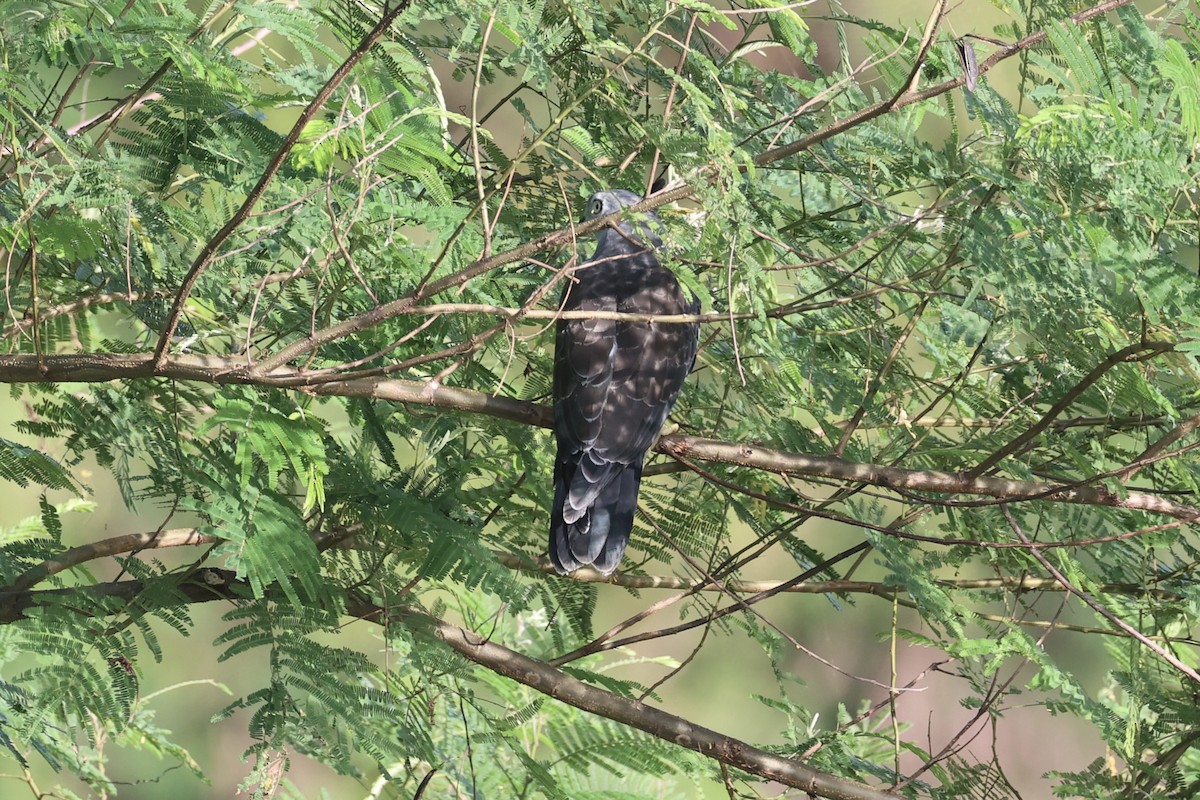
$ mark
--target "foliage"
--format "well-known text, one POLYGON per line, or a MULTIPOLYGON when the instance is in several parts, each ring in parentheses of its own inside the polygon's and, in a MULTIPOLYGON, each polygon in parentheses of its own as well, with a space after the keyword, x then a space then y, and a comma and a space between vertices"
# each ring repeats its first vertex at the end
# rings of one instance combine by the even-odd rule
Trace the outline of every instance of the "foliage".
MULTIPOLYGON (((11 3, 0 21, 0 240, 7 319, 0 373, 25 411, 0 442, 0 478, 42 491, 41 514, 0 533, 0 744, 6 779, 57 785, 57 796, 125 795, 112 748, 146 751, 205 781, 231 769, 196 758, 159 722, 139 683, 198 644, 197 618, 220 618, 220 666, 253 678, 211 723, 249 730, 244 787, 257 796, 316 795, 287 776, 300 758, 357 779, 367 796, 621 798, 772 794, 764 774, 703 758, 664 734, 557 701, 555 686, 524 684, 444 643, 428 620, 446 620, 604 691, 719 728, 700 702, 675 703, 661 687, 694 669, 692 651, 751 647, 776 683, 757 696, 775 726, 754 737, 757 748, 908 797, 1012 797, 1019 792, 1001 748, 966 750, 963 740, 1024 704, 1084 721, 1104 747, 1092 765, 1048 776, 1060 797, 1194 797, 1200 784, 1197 689, 1194 499, 1200 480, 1193 430, 1200 426, 1195 142, 1200 130, 1197 15, 1185 2, 1144 15, 1131 4, 1078 24, 1079 3, 996 3, 1012 20, 991 34, 1009 42, 1045 30, 1004 57, 1011 83, 987 62, 975 92, 957 90, 958 52, 944 25, 923 43, 921 29, 774 1, 732 10, 698 0, 677 3, 442 0, 394 7, 322 2, 136 3, 11 3), (565 265, 589 253, 572 226, 590 192, 617 185, 646 192, 667 166, 664 259, 704 303, 703 351, 672 420, 679 434, 649 466, 621 590, 542 572, 553 444, 535 407, 549 396, 553 312, 565 265), (882 595, 892 616, 870 662, 893 664, 861 710, 821 719, 822 699, 797 682, 795 627, 738 582, 766 576, 827 582, 787 602, 832 628, 882 595), (927 673, 893 666, 904 643, 926 649, 974 718, 940 741, 905 725, 905 684, 927 673), (151 533, 132 541, 64 535, 64 520, 98 485, 95 464, 151 533), (622 600, 649 608, 655 577, 694 587, 656 617, 656 634, 596 631, 593 619, 622 600), (702 438, 755 445, 739 457, 687 456, 702 438), (783 468, 755 460, 755 448, 833 458, 783 468), (1063 639, 1091 653, 1103 685, 1052 645, 1063 639), (194 547, 172 561, 166 543, 194 547)), ((848 635, 832 664, 859 674, 848 635)))

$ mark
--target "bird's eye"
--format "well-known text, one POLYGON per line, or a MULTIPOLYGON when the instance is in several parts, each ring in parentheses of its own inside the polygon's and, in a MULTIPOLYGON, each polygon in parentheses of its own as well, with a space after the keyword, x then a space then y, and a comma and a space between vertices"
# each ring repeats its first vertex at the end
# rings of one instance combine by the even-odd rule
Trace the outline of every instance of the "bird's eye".
POLYGON ((603 205, 602 201, 598 199, 595 199, 591 201, 589 208, 589 216, 594 217, 601 216, 603 209, 603 205))

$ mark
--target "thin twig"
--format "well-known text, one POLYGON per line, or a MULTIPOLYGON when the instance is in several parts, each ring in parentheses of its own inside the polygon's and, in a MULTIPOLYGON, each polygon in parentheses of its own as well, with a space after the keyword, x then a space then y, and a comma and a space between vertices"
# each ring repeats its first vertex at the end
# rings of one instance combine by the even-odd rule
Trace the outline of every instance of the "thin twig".
MULTIPOLYGON (((1130 636, 1158 655, 1184 675, 1200 685, 1200 675, 1191 667, 1185 664, 1176 656, 1122 620, 1097 601, 1092 596, 1075 585, 1060 571, 1052 565, 1047 557, 1036 549, 1031 549, 1030 553, 1067 591, 1076 596, 1095 611, 1130 636)), ((1029 540, 1006 505, 1002 505, 1001 509, 1007 521, 1017 537, 1028 544, 1029 540)))
POLYGON ((219 249, 245 221, 279 171, 298 142, 305 128, 321 110, 334 92, 345 80, 392 24, 411 5, 411 0, 400 0, 395 7, 385 13, 373 29, 368 32, 312 99, 298 118, 265 168, 257 184, 251 189, 242 205, 216 234, 207 242, 191 265, 181 284, 165 322, 155 350, 154 362, 157 369, 165 365, 171 340, 182 316, 184 305, 199 278, 212 262, 219 249))

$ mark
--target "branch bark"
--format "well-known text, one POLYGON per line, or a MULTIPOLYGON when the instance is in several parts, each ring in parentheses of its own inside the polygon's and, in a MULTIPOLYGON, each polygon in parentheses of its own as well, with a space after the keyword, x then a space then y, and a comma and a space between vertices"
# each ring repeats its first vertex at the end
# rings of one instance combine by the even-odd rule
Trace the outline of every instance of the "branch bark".
POLYGON ((406 613, 410 619, 417 619, 431 625, 436 636, 468 660, 577 708, 616 721, 758 776, 807 792, 811 795, 839 800, 883 800, 897 795, 820 772, 797 760, 777 756, 654 707, 584 683, 543 662, 528 657, 440 620, 406 613))
MULTIPOLYGON (((234 359, 197 355, 172 356, 156 369, 153 354, 89 354, 28 354, 0 356, 0 383, 95 382, 162 377, 219 384, 248 384, 304 390, 318 396, 370 398, 479 414, 546 428, 552 424, 552 409, 528 402, 452 387, 381 378, 367 378, 308 385, 305 372, 279 368, 264 376, 252 376, 245 363, 234 359)), ((1189 522, 1200 519, 1200 508, 1151 494, 1134 491, 1118 493, 1100 486, 1070 485, 973 475, 963 472, 909 469, 849 461, 836 457, 792 453, 750 443, 736 443, 672 433, 659 439, 655 451, 680 457, 734 465, 802 477, 816 477, 906 491, 983 496, 1010 501, 1035 500, 1126 509, 1164 515, 1189 522)))
MULTIPOLYGON (((381 624, 389 619, 431 634, 469 661, 576 708, 618 722, 763 778, 832 800, 886 800, 897 795, 819 771, 798 760, 775 755, 662 710, 587 684, 547 664, 432 616, 403 608, 387 609, 369 602, 351 600, 344 611, 347 615, 381 624)), ((83 588, 0 593, 0 624, 8 624, 23 618, 30 609, 53 603, 62 597, 136 600, 146 588, 142 581, 127 580, 83 588)), ((175 595, 189 603, 244 599, 251 594, 250 587, 226 569, 201 568, 180 579, 175 595)))
POLYGON ((1185 420, 1169 431, 1148 447, 1125 469, 1117 474, 1119 480, 1126 482, 1134 477, 1142 469, 1144 465, 1150 463, 1164 453, 1176 442, 1200 428, 1200 413, 1185 420))

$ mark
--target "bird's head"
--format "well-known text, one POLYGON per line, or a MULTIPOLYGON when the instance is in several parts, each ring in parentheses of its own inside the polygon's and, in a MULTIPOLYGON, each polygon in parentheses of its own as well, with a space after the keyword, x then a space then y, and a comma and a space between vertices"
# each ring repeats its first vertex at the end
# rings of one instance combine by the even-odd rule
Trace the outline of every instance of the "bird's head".
MULTIPOLYGON (((597 253, 604 253, 645 249, 647 245, 651 248, 661 248, 663 243, 658 233, 662 225, 660 218, 653 212, 644 212, 636 215, 628 215, 613 225, 597 230, 597 253)), ((584 222, 611 215, 640 202, 645 198, 633 192, 621 188, 594 193, 587 201, 584 222)))

